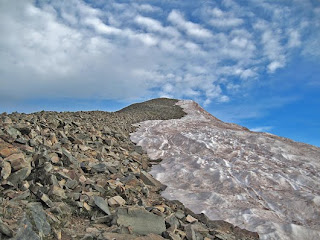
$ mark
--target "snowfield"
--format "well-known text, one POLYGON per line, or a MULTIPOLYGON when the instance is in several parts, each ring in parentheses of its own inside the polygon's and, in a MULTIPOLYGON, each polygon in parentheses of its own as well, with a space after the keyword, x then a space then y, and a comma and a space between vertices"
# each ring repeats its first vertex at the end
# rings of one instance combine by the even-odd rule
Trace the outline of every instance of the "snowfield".
POLYGON ((137 124, 139 127, 136 132, 131 135, 131 140, 141 146, 146 150, 150 158, 155 159, 162 158, 162 162, 152 168, 151 175, 169 187, 161 194, 166 198, 179 200, 196 213, 204 213, 213 220, 224 220, 242 228, 259 233, 261 239, 316 239, 320 239, 320 148, 305 144, 296 142, 270 134, 252 132, 240 126, 222 122, 205 111, 195 101, 186 100, 176 103, 183 108, 187 115, 181 119, 148 121, 137 124))

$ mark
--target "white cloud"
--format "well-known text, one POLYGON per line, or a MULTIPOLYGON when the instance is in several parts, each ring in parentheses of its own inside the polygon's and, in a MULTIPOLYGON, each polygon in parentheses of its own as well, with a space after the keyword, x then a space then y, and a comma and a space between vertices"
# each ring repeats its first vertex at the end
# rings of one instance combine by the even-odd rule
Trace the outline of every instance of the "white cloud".
POLYGON ((238 84, 228 83, 226 87, 230 92, 238 92, 240 89, 240 85, 238 84))
POLYGON ((296 30, 290 30, 289 35, 289 39, 288 46, 289 48, 298 47, 301 45, 301 40, 300 33, 296 30))
POLYGON ((203 103, 203 104, 205 107, 211 104, 212 101, 210 99, 206 99, 203 103))
POLYGON ((282 32, 279 28, 273 29, 272 25, 271 25, 267 22, 264 20, 258 20, 256 24, 254 24, 254 28, 258 30, 261 34, 261 43, 263 50, 262 54, 266 59, 268 63, 267 66, 267 70, 271 73, 275 72, 277 69, 282 68, 286 65, 286 52, 285 46, 281 43, 282 41, 282 32))
POLYGON ((278 61, 274 61, 270 63, 267 67, 267 68, 270 73, 274 73, 277 69, 284 67, 284 63, 278 61))
POLYGON ((243 20, 239 18, 229 18, 225 19, 214 19, 210 20, 210 24, 216 27, 235 27, 240 25, 243 24, 243 20))
POLYGON ((213 17, 214 18, 210 19, 210 24, 216 27, 221 28, 227 28, 236 27, 244 23, 243 19, 242 19, 238 17, 234 17, 232 13, 222 11, 221 9, 215 7, 212 11, 211 13, 213 17))
POLYGON ((93 27, 98 33, 107 34, 113 34, 118 35, 122 33, 122 30, 119 29, 111 26, 109 26, 103 23, 99 18, 95 17, 89 17, 85 19, 84 22, 86 24, 93 27))
POLYGON ((248 40, 246 38, 236 37, 231 40, 231 44, 235 45, 236 46, 241 48, 245 48, 247 46, 248 42, 248 40))
POLYGON ((282 59, 282 55, 283 49, 280 42, 280 38, 276 33, 269 30, 267 30, 263 32, 262 37, 262 43, 264 47, 265 53, 270 60, 278 59, 280 56, 282 59))
POLYGON ((154 12, 161 11, 161 8, 153 6, 149 4, 135 4, 134 2, 133 6, 137 9, 144 12, 154 12))
POLYGON ((180 12, 176 10, 172 10, 169 15, 168 18, 169 22, 170 21, 178 27, 182 29, 188 34, 195 37, 204 38, 208 38, 212 37, 212 33, 207 29, 204 28, 198 24, 188 21, 185 20, 183 16, 180 12))
POLYGON ((317 18, 318 8, 310 10, 315 17, 307 18, 308 14, 298 15, 301 6, 304 10, 309 7, 304 3, 280 8, 278 3, 254 1, 246 6, 230 0, 225 0, 220 4, 195 4, 195 10, 184 6, 184 2, 177 4, 168 2, 165 8, 157 2, 141 3, 126 1, 119 3, 112 1, 100 1, 101 8, 96 8, 81 0, 57 1, 35 1, 2 0, 0 4, 0 27, 2 35, 0 39, 0 95, 22 100, 34 97, 53 97, 120 99, 146 96, 171 96, 179 98, 194 98, 206 103, 231 101, 234 92, 241 96, 250 91, 247 82, 254 81, 259 84, 261 73, 273 73, 290 62, 291 52, 301 48, 304 55, 320 56, 318 47, 319 31, 315 31, 308 35, 313 26, 318 27, 317 18))
POLYGON ((225 103, 230 101, 230 98, 228 96, 224 95, 223 96, 219 96, 221 97, 217 100, 220 102, 225 103))
POLYGON ((180 34, 175 28, 171 27, 164 27, 161 23, 161 22, 151 18, 140 16, 142 15, 139 15, 135 17, 134 21, 139 24, 147 28, 147 30, 152 31, 153 31, 169 35, 175 37, 181 36, 180 35, 180 34))
POLYGON ((262 126, 258 127, 255 127, 250 129, 250 131, 259 132, 267 132, 273 129, 273 126, 262 126))

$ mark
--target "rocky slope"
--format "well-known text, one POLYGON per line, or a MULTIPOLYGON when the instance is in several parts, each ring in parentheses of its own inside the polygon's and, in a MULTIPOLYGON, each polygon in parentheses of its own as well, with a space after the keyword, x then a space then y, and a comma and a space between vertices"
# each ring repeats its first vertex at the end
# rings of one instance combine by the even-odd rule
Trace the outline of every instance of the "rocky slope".
POLYGON ((131 142, 130 135, 136 128, 132 124, 148 120, 163 119, 178 119, 185 115, 181 108, 175 105, 178 100, 166 99, 156 99, 139 104, 135 104, 115 113, 95 111, 89 112, 40 112, 31 114, 11 113, 13 114, 0 114, 0 239, 105 239, 134 239, 138 240, 159 239, 187 240, 230 239, 259 239, 258 234, 241 229, 223 221, 211 221, 203 214, 195 214, 178 201, 168 201, 159 194, 166 188, 148 173, 152 166, 159 163, 160 159, 150 159, 142 149, 131 142))
POLYGON ((261 239, 278 240, 320 239, 320 148, 297 142, 270 134, 252 132, 247 129, 237 125, 222 122, 203 110, 199 105, 192 101, 180 101, 176 103, 183 108, 187 115, 180 119, 148 121, 139 124, 137 131, 131 135, 131 139, 148 151, 148 155, 153 159, 162 158, 160 165, 154 166, 150 173, 169 187, 161 194, 169 199, 178 199, 195 212, 203 212, 211 219, 221 219, 251 231, 255 231, 259 233, 261 239))

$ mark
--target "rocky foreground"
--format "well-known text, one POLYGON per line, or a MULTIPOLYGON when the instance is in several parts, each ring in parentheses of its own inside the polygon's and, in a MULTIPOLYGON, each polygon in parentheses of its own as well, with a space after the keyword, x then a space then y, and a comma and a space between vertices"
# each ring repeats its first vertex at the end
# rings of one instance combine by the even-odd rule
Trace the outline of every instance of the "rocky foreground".
POLYGON ((144 103, 132 105, 118 112, 112 113, 98 111, 86 112, 41 112, 30 114, 12 113, 14 114, 0 114, 0 239, 105 239, 127 240, 170 239, 174 240, 185 239, 191 240, 226 239, 259 239, 258 234, 241 229, 223 221, 211 221, 203 214, 195 214, 185 207, 178 201, 168 201, 159 194, 166 188, 148 173, 152 165, 159 163, 159 159, 151 160, 142 149, 131 142, 129 135, 136 128, 131 125, 145 120, 164 119, 177 119, 185 115, 181 108, 174 105, 177 101, 170 99, 156 99, 144 103))

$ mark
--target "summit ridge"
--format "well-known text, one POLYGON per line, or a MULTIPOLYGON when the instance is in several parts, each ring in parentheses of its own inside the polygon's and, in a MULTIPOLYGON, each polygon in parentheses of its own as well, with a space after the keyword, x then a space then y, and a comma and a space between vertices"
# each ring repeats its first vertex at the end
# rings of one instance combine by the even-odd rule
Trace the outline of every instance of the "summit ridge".
POLYGON ((130 141, 130 136, 138 127, 133 125, 149 120, 169 121, 183 117, 187 114, 176 104, 179 100, 162 98, 132 105, 117 112, 90 111, 68 112, 53 112, 45 111, 28 114, 20 113, 0 113, 0 238, 25 240, 36 239, 118 239, 154 240, 169 239, 199 239, 203 240, 214 239, 259 239, 258 234, 240 228, 221 220, 212 221, 203 214, 197 214, 188 209, 179 201, 166 199, 159 194, 167 187, 148 173, 153 165, 159 164, 160 159, 150 159, 144 150, 130 141))

